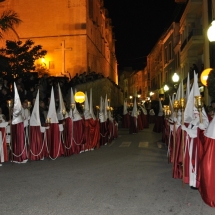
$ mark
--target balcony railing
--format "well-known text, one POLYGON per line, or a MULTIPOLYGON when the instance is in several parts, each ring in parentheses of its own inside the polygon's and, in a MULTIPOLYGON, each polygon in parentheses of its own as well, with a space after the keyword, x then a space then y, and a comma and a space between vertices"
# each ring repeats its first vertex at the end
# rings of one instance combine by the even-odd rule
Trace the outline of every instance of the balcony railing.
POLYGON ((192 29, 188 36, 183 42, 181 46, 181 52, 183 50, 186 45, 193 36, 202 36, 203 34, 203 33, 202 29, 192 29))

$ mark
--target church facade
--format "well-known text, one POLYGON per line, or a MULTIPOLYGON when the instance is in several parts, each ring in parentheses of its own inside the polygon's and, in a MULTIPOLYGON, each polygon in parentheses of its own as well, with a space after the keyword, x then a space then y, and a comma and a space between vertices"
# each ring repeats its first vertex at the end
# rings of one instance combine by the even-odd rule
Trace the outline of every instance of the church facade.
POLYGON ((48 0, 44 1, 38 0, 31 1, 27 0, 6 0, 0 3, 0 12, 7 10, 12 10, 17 13, 22 22, 15 30, 3 38, 11 40, 15 39, 24 41, 31 38, 35 43, 35 45, 42 45, 43 49, 47 50, 47 54, 43 60, 43 63, 50 72, 50 75, 60 76, 65 75, 73 77, 77 74, 87 73, 91 71, 98 73, 102 73, 105 77, 108 77, 118 85, 118 80, 117 61, 115 53, 115 40, 111 20, 108 16, 108 12, 103 6, 103 0, 62 0, 58 1, 54 0, 48 0))

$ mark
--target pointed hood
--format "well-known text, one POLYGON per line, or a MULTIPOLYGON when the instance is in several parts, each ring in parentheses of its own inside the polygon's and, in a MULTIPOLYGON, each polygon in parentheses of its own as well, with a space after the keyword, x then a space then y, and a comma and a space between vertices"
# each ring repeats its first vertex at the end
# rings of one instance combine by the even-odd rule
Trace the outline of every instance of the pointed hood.
POLYGON ((39 109, 39 90, 38 90, 36 98, 33 109, 30 119, 30 126, 41 126, 40 116, 39 109))
MULTIPOLYGON (((198 113, 198 111, 196 107, 195 106, 195 96, 200 96, 200 94, 198 84, 198 74, 195 73, 195 70, 194 73, 194 80, 193 85, 189 94, 185 109, 184 114, 184 122, 189 123, 194 119, 194 113, 198 113)), ((208 121, 207 115, 203 106, 202 111, 202 119, 208 121)))
POLYGON ((212 139, 215 139, 215 118, 214 116, 211 122, 210 122, 208 127, 207 128, 204 133, 205 136, 212 139))
POLYGON ((58 120, 56 112, 55 101, 53 88, 52 86, 51 95, 49 107, 48 114, 47 113, 47 118, 51 118, 51 123, 58 123, 58 120))
POLYGON ((22 107, 19 95, 17 89, 15 81, 14 83, 14 100, 13 115, 12 124, 17 124, 21 122, 23 122, 22 115, 22 107))
POLYGON ((194 116, 193 114, 194 106, 194 102, 193 89, 193 85, 192 87, 187 100, 186 105, 184 112, 184 122, 186 123, 190 123, 192 120, 194 116))
POLYGON ((106 121, 108 118, 107 107, 108 109, 108 104, 107 93, 106 95, 104 105, 104 113, 106 121))
POLYGON ((169 117, 172 122, 174 118, 174 109, 172 100, 169 94, 169 107, 171 112, 171 116, 169 117))
POLYGON ((159 98, 159 111, 158 116, 163 116, 163 110, 161 100, 159 98))
POLYGON ((181 98, 184 98, 184 89, 183 80, 181 80, 181 98))
POLYGON ((104 104, 103 99, 101 96, 100 101, 100 105, 99 118, 100 122, 102 123, 106 121, 103 110, 103 102, 104 104))
POLYGON ((95 120, 96 118, 94 114, 93 108, 92 97, 92 87, 90 90, 90 112, 93 119, 95 120))
POLYGON ((188 97, 190 93, 190 78, 189 73, 188 71, 187 81, 186 92, 186 96, 185 94, 186 101, 188 101, 188 97))
POLYGON ((176 100, 180 101, 181 97, 182 90, 181 86, 181 82, 178 87, 175 100, 176 100))
POLYGON ((84 109, 84 118, 87 119, 91 119, 92 117, 90 111, 88 100, 87 92, 85 92, 85 96, 84 109))
POLYGON ((132 112, 131 116, 132 114, 132 116, 137 118, 138 116, 137 110, 136 97, 134 99, 134 104, 132 112))
POLYGON ((174 93, 173 92, 171 100, 172 104, 174 103, 175 99, 174 93))
POLYGON ((59 120, 63 120, 64 118, 63 113, 61 112, 65 111, 66 113, 65 118, 68 117, 68 114, 67 114, 64 102, 62 95, 61 89, 58 83, 58 87, 59 101, 59 106, 57 112, 58 121, 59 120))
MULTIPOLYGON (((74 98, 73 90, 71 87, 71 104, 74 104, 74 108, 73 113, 71 108, 70 110, 70 116, 72 120, 73 121, 77 121, 82 120, 82 118, 76 107, 76 104, 74 98)), ((76 88, 75 91, 76 93, 76 88)))
POLYGON ((123 113, 123 115, 126 115, 128 113, 127 108, 127 100, 124 100, 123 113))

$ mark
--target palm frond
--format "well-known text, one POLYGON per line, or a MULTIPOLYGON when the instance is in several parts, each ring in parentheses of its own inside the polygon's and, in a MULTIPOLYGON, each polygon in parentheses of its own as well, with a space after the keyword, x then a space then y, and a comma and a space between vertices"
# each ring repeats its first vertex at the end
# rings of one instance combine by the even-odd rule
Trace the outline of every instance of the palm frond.
POLYGON ((22 22, 19 18, 17 13, 11 10, 7 10, 9 11, 4 11, 0 17, 0 29, 4 32, 10 29, 13 29, 14 26, 18 25, 22 22))

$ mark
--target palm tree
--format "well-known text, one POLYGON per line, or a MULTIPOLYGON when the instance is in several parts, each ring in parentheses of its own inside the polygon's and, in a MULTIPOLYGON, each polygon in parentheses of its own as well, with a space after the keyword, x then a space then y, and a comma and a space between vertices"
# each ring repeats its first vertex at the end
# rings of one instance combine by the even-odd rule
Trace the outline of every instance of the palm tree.
POLYGON ((7 31, 8 30, 13 30, 14 32, 14 26, 18 25, 22 22, 19 18, 17 13, 11 10, 7 10, 9 11, 4 11, 0 17, 0 38, 4 37, 2 33, 7 31))

